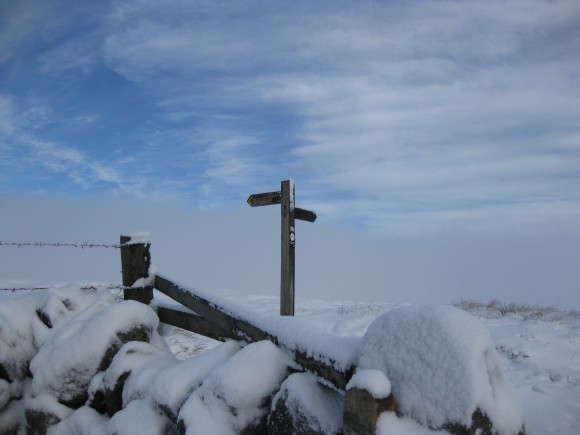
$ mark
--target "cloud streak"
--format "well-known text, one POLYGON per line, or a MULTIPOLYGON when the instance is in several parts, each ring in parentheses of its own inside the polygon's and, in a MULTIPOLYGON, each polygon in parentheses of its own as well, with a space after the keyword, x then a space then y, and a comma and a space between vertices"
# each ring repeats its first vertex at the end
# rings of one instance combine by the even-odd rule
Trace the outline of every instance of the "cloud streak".
MULTIPOLYGON (((79 22, 90 22, 89 30, 52 47, 39 56, 44 72, 54 78, 76 72, 87 80, 104 69, 121 77, 150 107, 147 113, 125 124, 123 150, 136 159, 135 165, 116 164, 110 159, 92 161, 83 150, 84 164, 91 174, 86 180, 145 193, 156 186, 203 207, 227 204, 254 190, 275 188, 281 179, 292 177, 298 181, 304 201, 328 212, 327 220, 355 222, 379 232, 434 230, 452 222, 484 223, 497 218, 513 229, 519 218, 536 228, 538 215, 577 228, 571 215, 580 205, 576 186, 580 180, 580 96, 580 61, 569 53, 580 52, 580 7, 576 1, 491 1, 483 3, 444 2, 295 2, 289 4, 165 1, 114 2, 94 18, 74 10, 79 22), (143 178, 138 182, 123 175, 129 167, 140 167, 143 178)), ((54 171, 72 161, 66 159, 74 145, 60 143, 58 159, 46 144, 43 152, 54 171)), ((94 107, 97 119, 108 119, 102 108, 94 107)))

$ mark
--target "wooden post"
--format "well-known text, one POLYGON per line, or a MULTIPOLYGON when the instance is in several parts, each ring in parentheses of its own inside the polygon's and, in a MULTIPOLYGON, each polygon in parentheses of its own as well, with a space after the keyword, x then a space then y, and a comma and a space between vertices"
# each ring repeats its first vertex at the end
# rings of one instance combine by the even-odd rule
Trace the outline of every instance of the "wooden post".
POLYGON ((294 280, 295 274, 295 190, 293 180, 287 180, 281 182, 281 278, 280 301, 280 315, 285 316, 294 316, 295 300, 294 302, 295 290, 295 284, 294 280))
POLYGON ((141 278, 147 278, 151 261, 150 252, 150 243, 132 242, 131 236, 120 236, 122 272, 122 283, 124 287, 124 300, 135 300, 146 304, 150 303, 153 297, 153 288, 149 286, 131 288, 136 281, 141 278))
POLYGON ((343 419, 343 435, 374 435, 376 432, 376 426, 379 415, 383 412, 395 412, 395 402, 392 394, 385 398, 377 399, 372 396, 369 392, 363 389, 355 388, 346 390, 343 419))

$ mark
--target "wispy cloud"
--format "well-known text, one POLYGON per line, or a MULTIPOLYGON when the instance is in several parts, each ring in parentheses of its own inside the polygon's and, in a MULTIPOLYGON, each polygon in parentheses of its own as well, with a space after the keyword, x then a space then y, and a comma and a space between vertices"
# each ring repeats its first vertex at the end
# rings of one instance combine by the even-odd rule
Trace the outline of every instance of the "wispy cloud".
MULTIPOLYGON (((378 230, 432 228, 453 221, 485 222, 503 214, 531 221, 531 216, 559 216, 567 222, 580 201, 576 186, 580 180, 580 96, 580 59, 570 54, 580 52, 580 3, 572 0, 525 0, 474 2, 294 2, 281 4, 142 0, 138 2, 113 2, 93 17, 75 9, 74 15, 90 26, 39 55, 42 71, 54 77, 77 70, 85 77, 98 76, 105 66, 144 94, 152 108, 126 139, 126 153, 116 159, 96 160, 88 150, 82 150, 83 164, 91 175, 84 178, 114 186, 147 188, 152 183, 178 195, 196 195, 195 205, 226 201, 230 192, 273 184, 290 176, 303 183, 302 199, 326 211, 336 222, 346 218, 343 209, 352 203, 350 218, 378 230), (139 166, 143 177, 139 182, 123 175, 128 166, 139 166), (134 163, 117 163, 129 155, 136 159, 134 163)), ((75 144, 48 141, 58 152, 46 145, 42 151, 54 171, 73 163, 75 144)), ((105 122, 107 113, 96 110, 86 114, 105 122)), ((20 14, 23 23, 36 19, 20 14)), ((0 130, 12 128, 0 120, 0 130)), ((9 109, 0 100, 0 113, 9 109)))
MULTIPOLYGON (((34 110, 19 110, 19 105, 14 97, 0 94, 0 142, 4 156, 0 163, 6 172, 15 174, 16 178, 22 177, 26 179, 43 170, 62 178, 62 183, 66 184, 71 181, 75 184, 87 189, 92 189, 95 183, 103 183, 123 192, 137 194, 141 193, 138 188, 143 183, 130 173, 126 175, 119 172, 113 159, 100 161, 93 158, 85 151, 78 147, 40 139, 35 133, 38 123, 38 113, 42 114, 42 123, 49 122, 47 119, 49 111, 37 106, 34 110)), ((47 176, 38 176, 46 182, 47 176)), ((55 180, 50 183, 54 189, 55 180)), ((49 186, 43 185, 43 189, 49 186)))

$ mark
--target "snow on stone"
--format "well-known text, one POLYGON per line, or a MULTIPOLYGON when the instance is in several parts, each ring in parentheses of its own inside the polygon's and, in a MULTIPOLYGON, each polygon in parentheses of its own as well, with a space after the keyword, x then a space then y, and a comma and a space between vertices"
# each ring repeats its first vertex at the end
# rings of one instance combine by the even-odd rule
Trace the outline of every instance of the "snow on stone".
POLYGON ((442 431, 432 430, 424 426, 422 426, 415 421, 407 417, 397 417, 396 413, 388 412, 380 414, 377 422, 376 435, 391 435, 395 434, 408 435, 449 435, 448 431, 442 431))
MULTIPOLYGON (((5 408, 0 409, 0 434, 15 434, 15 428, 18 428, 24 420, 24 405, 22 400, 13 400, 7 404, 5 408)), ((23 435, 25 431, 17 432, 17 435, 23 435)))
POLYGON ((123 389, 123 406, 127 405, 133 400, 146 398, 151 396, 155 380, 161 372, 178 364, 178 360, 173 355, 164 353, 166 354, 158 354, 145 361, 145 363, 132 372, 127 380, 123 389))
POLYGON ((241 349, 240 345, 234 341, 228 341, 216 347, 182 362, 161 372, 154 381, 152 389, 152 396, 156 403, 163 405, 176 416, 181 406, 187 399, 193 390, 199 387, 202 383, 210 374, 214 370, 225 362, 233 355, 241 349))
POLYGON ((0 409, 3 409, 9 401, 11 397, 11 387, 9 383, 5 380, 4 379, 0 379, 0 409))
POLYGON ((115 414, 110 420, 107 425, 107 433, 112 434, 134 435, 155 434, 168 434, 171 422, 159 411, 151 399, 133 400, 123 409, 115 414))
POLYGON ((47 327, 42 323, 34 311, 34 306, 24 303, 27 299, 3 300, 0 306, 0 359, 1 369, 10 380, 23 379, 26 374, 26 368, 27 364, 35 354, 39 345, 37 338, 44 338, 47 327))
POLYGON ((391 384, 384 372, 374 369, 358 369, 350 380, 346 387, 347 390, 355 388, 368 391, 375 399, 380 399, 387 398, 391 393, 391 384))
POLYGON ((158 324, 158 319, 154 311, 146 305, 132 301, 115 302, 114 298, 107 292, 101 292, 102 297, 76 314, 62 328, 58 325, 30 363, 30 369, 33 374, 33 388, 37 393, 46 392, 55 395, 65 402, 76 399, 79 390, 87 387, 98 370, 104 353, 110 343, 118 342, 117 332, 128 331, 136 325, 142 325, 154 331, 158 324))
POLYGON ((109 418, 105 415, 99 413, 93 409, 87 406, 83 406, 56 425, 49 428, 48 435, 80 434, 93 435, 108 435, 107 428, 106 428, 109 418))
POLYGON ((524 421, 523 412, 515 390, 505 376, 493 343, 485 327, 472 316, 454 307, 405 307, 385 313, 371 324, 366 332, 359 367, 380 370, 387 374, 391 382, 398 408, 403 415, 409 416, 425 426, 439 427, 448 422, 454 422, 470 426, 472 413, 478 408, 488 415, 502 434, 517 434, 521 429, 524 421))
POLYGON ((68 285, 41 292, 3 295, 0 305, 0 374, 10 385, 10 398, 22 397, 27 376, 28 367, 31 360, 46 340, 54 332, 52 328, 72 316, 75 312, 84 308, 92 303, 98 297, 94 291, 84 291, 73 285, 68 285))
POLYGON ((272 411, 279 400, 284 400, 287 409, 294 421, 299 420, 306 419, 306 423, 312 432, 319 433, 332 434, 340 432, 342 427, 342 419, 344 403, 344 396, 336 391, 321 385, 317 382, 317 378, 313 374, 307 373, 294 373, 287 378, 281 386, 272 401, 272 411))
MULTIPOLYGON (((102 381, 103 386, 109 390, 113 390, 119 378, 126 373, 130 373, 130 377, 137 377, 140 371, 147 371, 144 369, 154 361, 159 366, 165 367, 173 364, 177 364, 177 359, 172 355, 167 347, 158 347, 147 342, 143 342, 131 341, 123 345, 119 350, 104 374, 102 381)), ((148 390, 151 384, 149 379, 139 382, 135 381, 130 395, 128 392, 127 403, 135 397, 142 398, 144 390, 148 390), (144 386, 141 384, 145 382, 144 386)), ((152 372, 149 368, 148 372, 152 372)))
POLYGON ((185 403, 180 412, 179 417, 187 429, 188 435, 213 433, 228 434, 236 434, 248 426, 258 423, 267 411, 263 406, 264 399, 274 394, 283 379, 287 374, 288 368, 295 365, 289 356, 269 341, 262 341, 249 345, 235 354, 223 364, 215 369, 210 375, 185 403))
POLYGON ((43 412, 47 414, 52 414, 62 421, 73 413, 74 410, 58 402, 56 398, 52 395, 43 393, 39 394, 34 394, 30 391, 24 398, 24 405, 27 411, 43 412))
MULTIPOLYGON (((278 318, 279 301, 277 297, 206 293, 206 298, 214 301, 228 310, 261 326, 285 333, 285 346, 308 348, 313 355, 331 346, 339 366, 357 363, 358 349, 366 350, 363 336, 369 324, 386 311, 391 323, 380 319, 391 333, 390 342, 401 341, 411 344, 419 352, 423 347, 433 349, 432 359, 450 364, 449 377, 456 382, 461 376, 453 377, 458 367, 477 367, 470 355, 496 347, 498 351, 479 359, 488 379, 505 378, 493 367, 499 362, 504 372, 512 381, 525 410, 527 432, 535 435, 576 434, 580 423, 580 318, 553 316, 547 321, 514 315, 506 316, 496 313, 476 312, 492 335, 493 343, 479 325, 457 315, 451 315, 441 306, 446 321, 425 314, 425 308, 400 308, 391 304, 370 304, 315 301, 298 298, 295 319, 278 318), (466 341, 473 341, 466 355, 455 356, 453 347, 433 331, 436 326, 463 348, 466 341), (405 315, 406 309, 419 310, 420 317, 405 315), (325 337, 329 337, 329 343, 323 343, 325 337)), ((70 286, 33 293, 2 293, 0 303, 0 356, 26 364, 44 344, 52 343, 55 335, 71 337, 79 333, 97 313, 113 304, 106 292, 82 291, 76 286, 70 286), (41 311, 54 324, 51 330, 40 320, 37 310, 41 311)), ((135 369, 135 388, 127 405, 157 419, 156 410, 139 398, 150 380, 156 404, 171 404, 174 414, 197 385, 205 394, 194 393, 187 408, 182 410, 181 417, 189 421, 195 417, 201 433, 237 433, 236 419, 229 405, 215 393, 224 389, 220 374, 230 353, 237 355, 243 352, 235 342, 217 345, 216 352, 224 352, 223 358, 215 355, 203 363, 199 358, 214 351, 209 351, 183 362, 175 361, 165 366, 149 367, 143 377, 137 376, 141 369, 135 369), (215 371, 210 365, 215 357, 215 371)), ((48 410, 60 405, 42 391, 31 391, 31 381, 23 370, 19 370, 24 379, 10 382, 0 380, 0 406, 5 400, 8 382, 11 400, 0 409, 0 433, 6 433, 23 421, 25 404, 48 410)), ((289 405, 301 403, 318 414, 328 415, 327 428, 341 420, 323 409, 319 399, 310 402, 319 392, 313 374, 293 374, 280 387, 290 396, 296 394, 296 401, 288 401, 289 405)), ((49 433, 55 434, 82 433, 97 435, 109 433, 109 418, 83 405, 66 419, 49 433)), ((384 413, 379 418, 378 433, 436 434, 410 418, 384 413)), ((434 378, 424 385, 442 395, 441 407, 446 408, 448 399, 455 404, 454 387, 434 378)), ((484 389, 479 381, 465 387, 472 393, 464 397, 482 399, 476 404, 484 409, 492 387, 488 380, 484 389)), ((140 423, 137 413, 127 411, 115 424, 120 424, 121 418, 134 424, 140 423)), ((385 370, 396 398, 400 403, 395 377, 385 370)), ((504 412, 520 419, 518 412, 512 415, 514 402, 510 400, 504 412)), ((91 351, 90 333, 82 345, 82 352, 91 351)), ((92 381, 102 386, 105 373, 100 371, 92 381)), ((161 338, 154 335, 150 344, 162 349, 161 338)), ((165 339, 170 341, 175 328, 164 328, 165 339)), ((55 362, 59 364, 71 355, 55 355, 55 362)), ((71 410, 62 406, 62 418, 71 410)), ((110 324, 102 328, 107 333, 110 324)), ((375 366, 362 369, 381 369, 375 366)), ((247 375, 239 371, 240 378, 247 375)))

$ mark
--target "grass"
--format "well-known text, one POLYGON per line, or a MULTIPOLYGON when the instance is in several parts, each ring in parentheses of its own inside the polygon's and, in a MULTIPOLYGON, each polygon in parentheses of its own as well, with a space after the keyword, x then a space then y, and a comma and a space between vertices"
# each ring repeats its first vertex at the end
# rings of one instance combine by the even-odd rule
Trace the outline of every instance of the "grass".
POLYGON ((500 316, 517 315, 526 320, 562 321, 580 319, 580 311, 576 310, 562 310, 549 306, 534 305, 522 303, 505 303, 496 299, 492 299, 487 303, 466 299, 462 299, 453 303, 452 305, 465 311, 475 314, 486 314, 494 316, 500 316))

